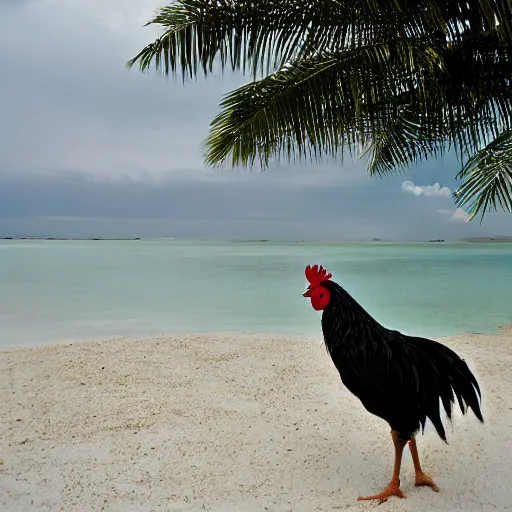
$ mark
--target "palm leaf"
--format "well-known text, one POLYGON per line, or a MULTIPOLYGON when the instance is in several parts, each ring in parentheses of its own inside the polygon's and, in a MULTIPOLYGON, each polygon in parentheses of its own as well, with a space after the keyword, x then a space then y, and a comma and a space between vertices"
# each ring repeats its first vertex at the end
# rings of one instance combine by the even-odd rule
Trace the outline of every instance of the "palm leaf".
POLYGON ((445 153, 449 144, 449 137, 438 130, 432 131, 432 127, 428 127, 423 123, 419 113, 408 108, 402 108, 392 120, 388 121, 380 131, 373 133, 362 156, 368 157, 368 170, 371 175, 377 174, 381 176, 406 170, 414 164, 427 159, 432 155, 439 156, 445 153))
POLYGON ((248 84, 227 95, 221 104, 221 113, 213 120, 207 143, 207 163, 214 166, 231 157, 232 163, 251 165, 258 159, 266 164, 272 156, 290 157, 294 156, 307 157, 339 156, 347 146, 352 151, 365 144, 376 131, 383 130, 387 122, 393 119, 402 102, 417 101, 403 91, 409 84, 412 70, 427 70, 438 65, 438 56, 424 45, 407 41, 399 41, 392 44, 376 44, 336 53, 318 55, 313 58, 297 60, 265 78, 248 84))
POLYGON ((471 10, 466 8, 467 2, 450 0, 442 9, 438 2, 431 0, 412 2, 405 0, 180 0, 161 8, 149 23, 161 26, 165 30, 158 39, 141 50, 127 65, 131 67, 138 62, 141 71, 147 71, 153 62, 156 69, 168 74, 180 70, 184 78, 195 77, 200 69, 206 74, 210 73, 217 58, 223 69, 228 65, 233 69, 251 70, 254 79, 258 70, 267 74, 280 68, 288 61, 301 56, 311 56, 314 52, 337 51, 373 41, 385 41, 399 34, 409 38, 437 35, 440 41, 457 40, 465 30, 474 33, 487 31, 500 20, 501 31, 510 29, 510 0, 491 5, 489 0, 472 1, 471 10))
POLYGON ((280 0, 181 0, 160 9, 150 24, 157 24, 164 28, 163 34, 153 43, 147 46, 128 62, 129 68, 138 62, 141 71, 146 71, 152 63, 166 74, 175 73, 180 69, 184 77, 195 77, 201 68, 205 75, 212 71, 213 66, 217 59, 223 69, 228 66, 235 70, 241 69, 245 73, 248 68, 255 78, 258 71, 270 73, 298 55, 308 37, 310 44, 319 45, 321 40, 328 41, 340 35, 337 26, 333 26, 333 20, 341 21, 350 17, 350 12, 354 10, 352 2, 341 3, 336 0, 280 0))
POLYGON ((130 67, 138 62, 141 71, 147 71, 153 62, 156 70, 162 70, 165 74, 174 73, 180 70, 184 77, 195 77, 201 68, 205 75, 212 71, 214 64, 218 58, 223 70, 228 64, 234 69, 246 69, 246 65, 256 70, 264 55, 281 55, 283 59, 289 56, 294 42, 301 39, 304 33, 305 13, 297 8, 297 1, 286 0, 282 2, 269 0, 181 0, 159 10, 156 17, 147 24, 157 24, 164 28, 163 34, 154 42, 143 49, 126 64, 130 67), (270 43, 280 34, 280 45, 270 43))
POLYGON ((479 213, 483 216, 486 212, 499 207, 508 212, 512 213, 512 130, 505 130, 484 148, 469 159, 457 176, 458 179, 465 179, 463 183, 454 194, 454 199, 459 207, 469 205, 469 212, 472 219, 479 213))

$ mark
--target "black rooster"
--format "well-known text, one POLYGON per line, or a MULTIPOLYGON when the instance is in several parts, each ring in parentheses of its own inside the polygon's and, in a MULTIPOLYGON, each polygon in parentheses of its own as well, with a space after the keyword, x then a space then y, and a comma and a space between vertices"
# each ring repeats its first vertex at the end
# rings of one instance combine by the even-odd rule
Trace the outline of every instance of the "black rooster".
POLYGON ((362 308, 341 286, 330 280, 331 276, 324 268, 316 266, 306 268, 306 277, 310 284, 303 296, 310 298, 314 310, 322 310, 322 330, 326 346, 345 386, 360 399, 366 409, 389 423, 395 450, 395 459, 392 479, 386 489, 377 495, 357 498, 361 500, 377 499, 384 502, 391 496, 406 498, 400 488, 400 467, 404 447, 408 442, 414 464, 417 486, 430 486, 434 491, 439 490, 431 478, 422 471, 416 446, 415 435, 425 427, 426 418, 430 419, 441 438, 446 442, 446 435, 440 415, 440 399, 449 418, 456 398, 463 414, 470 407, 478 419, 483 422, 479 403, 480 389, 477 381, 465 362, 452 350, 435 341, 406 335, 383 327, 362 308))

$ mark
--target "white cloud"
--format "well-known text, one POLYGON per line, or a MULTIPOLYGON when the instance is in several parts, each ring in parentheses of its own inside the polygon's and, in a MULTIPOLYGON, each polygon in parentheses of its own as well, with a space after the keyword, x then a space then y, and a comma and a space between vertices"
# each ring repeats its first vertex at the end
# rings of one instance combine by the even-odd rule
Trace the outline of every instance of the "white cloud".
POLYGON ((447 209, 437 209, 438 213, 446 216, 450 216, 449 221, 452 222, 469 222, 470 216, 466 211, 461 208, 456 208, 455 210, 447 209))
POLYGON ((442 187, 438 182, 433 185, 429 185, 425 186, 416 185, 411 181, 404 181, 402 184, 402 190, 408 193, 411 193, 417 196, 436 197, 451 197, 451 191, 447 186, 442 187))
POLYGON ((469 222, 469 220, 471 216, 465 211, 461 208, 457 208, 453 214, 450 219, 450 221, 461 222, 469 222))

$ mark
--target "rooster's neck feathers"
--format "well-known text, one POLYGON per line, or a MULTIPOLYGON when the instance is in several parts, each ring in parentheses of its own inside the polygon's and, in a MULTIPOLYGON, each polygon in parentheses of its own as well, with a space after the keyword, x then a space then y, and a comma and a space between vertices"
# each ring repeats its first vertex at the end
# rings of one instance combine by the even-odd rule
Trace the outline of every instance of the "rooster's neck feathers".
POLYGON ((326 344, 329 350, 336 345, 354 342, 361 344, 375 340, 382 340, 383 336, 388 330, 385 328, 376 320, 345 290, 339 285, 331 280, 323 284, 331 292, 331 300, 329 304, 323 312, 322 319, 322 328, 326 344))

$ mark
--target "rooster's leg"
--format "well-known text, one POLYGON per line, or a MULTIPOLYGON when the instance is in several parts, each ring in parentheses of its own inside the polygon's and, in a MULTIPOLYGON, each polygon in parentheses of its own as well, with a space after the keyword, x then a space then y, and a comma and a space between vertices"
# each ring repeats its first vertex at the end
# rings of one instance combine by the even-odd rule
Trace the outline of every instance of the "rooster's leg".
POLYGON ((422 469, 420 464, 416 442, 414 436, 409 442, 409 446, 413 461, 416 476, 415 479, 415 486, 429 486, 438 493, 439 489, 430 476, 424 473, 422 469))
POLYGON ((406 443, 400 439, 397 431, 392 430, 391 433, 395 450, 395 458, 392 479, 388 486, 380 493, 376 495, 364 497, 359 497, 358 500, 379 500, 381 503, 387 501, 389 497, 394 496, 402 498, 406 498, 406 497, 400 488, 400 472, 403 450, 406 443))

